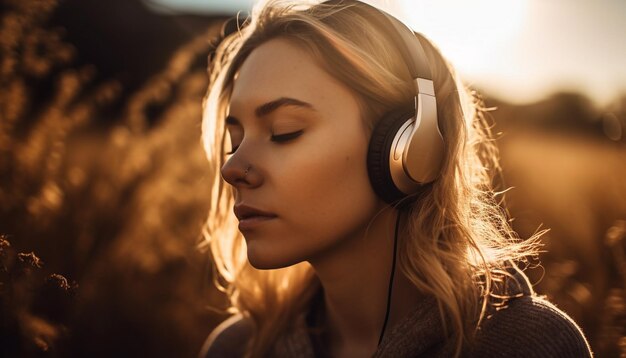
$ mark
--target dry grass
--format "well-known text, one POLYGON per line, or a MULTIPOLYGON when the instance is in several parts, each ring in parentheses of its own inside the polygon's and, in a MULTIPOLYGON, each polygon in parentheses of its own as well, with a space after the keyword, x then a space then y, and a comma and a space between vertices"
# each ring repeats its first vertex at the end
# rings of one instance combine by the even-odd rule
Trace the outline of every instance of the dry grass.
POLYGON ((599 356, 613 356, 626 353, 623 343, 626 339, 626 268, 626 179, 626 146, 595 137, 567 135, 518 128, 509 132, 501 144, 502 159, 507 183, 515 188, 508 193, 510 212, 515 219, 514 226, 522 237, 528 237, 540 226, 551 229, 543 238, 546 252, 540 257, 544 268, 531 270, 532 278, 537 284, 536 289, 547 296, 568 313, 581 325, 599 356))
POLYGON ((45 351, 50 355, 131 356, 143 355, 195 356, 203 340, 219 318, 208 310, 206 306, 220 304, 220 298, 210 285, 207 257, 196 250, 207 208, 209 191, 202 181, 208 170, 200 143, 201 101, 207 85, 206 69, 192 67, 198 58, 206 58, 209 45, 207 38, 216 34, 217 27, 181 46, 162 70, 135 92, 120 98, 123 85, 113 80, 96 81, 97 70, 91 66, 77 67, 73 60, 76 49, 64 41, 62 30, 47 28, 47 20, 56 5, 54 0, 3 1, 0 22, 0 233, 8 235, 3 238, 0 295, 2 318, 0 348, 3 356, 35 355, 45 351), (38 257, 38 265, 24 269, 23 253, 38 257), (55 283, 55 277, 71 283, 72 293, 55 283), (50 284, 62 301, 56 304, 50 300, 50 284), (121 101, 122 110, 111 114, 110 104, 121 101), (64 315, 54 315, 64 306, 64 315))

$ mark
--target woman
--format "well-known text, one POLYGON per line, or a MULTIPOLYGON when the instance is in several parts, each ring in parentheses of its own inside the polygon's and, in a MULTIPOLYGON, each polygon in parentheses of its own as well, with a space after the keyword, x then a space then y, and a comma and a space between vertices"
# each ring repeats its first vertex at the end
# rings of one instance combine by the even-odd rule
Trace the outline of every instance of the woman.
POLYGON ((411 357, 420 356, 590 356, 590 351, 580 329, 565 314, 536 296, 515 263, 535 253, 536 236, 523 242, 516 237, 494 197, 490 179, 499 166, 480 103, 465 91, 453 69, 428 40, 371 6, 350 0, 300 7, 273 0, 255 9, 250 22, 219 44, 211 65, 211 86, 206 100, 203 127, 204 144, 211 164, 222 169, 212 179, 213 193, 207 235, 220 286, 230 299, 233 316, 217 328, 208 339, 200 356, 364 357, 369 356, 411 357))

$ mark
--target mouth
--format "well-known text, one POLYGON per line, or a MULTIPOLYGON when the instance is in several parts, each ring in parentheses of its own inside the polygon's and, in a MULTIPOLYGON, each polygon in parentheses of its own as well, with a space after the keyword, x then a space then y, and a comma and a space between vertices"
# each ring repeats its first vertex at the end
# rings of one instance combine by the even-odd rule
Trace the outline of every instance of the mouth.
POLYGON ((234 212, 239 221, 239 228, 241 231, 250 229, 262 223, 273 219, 277 217, 277 215, 273 213, 267 212, 250 206, 244 205, 235 205, 234 212))

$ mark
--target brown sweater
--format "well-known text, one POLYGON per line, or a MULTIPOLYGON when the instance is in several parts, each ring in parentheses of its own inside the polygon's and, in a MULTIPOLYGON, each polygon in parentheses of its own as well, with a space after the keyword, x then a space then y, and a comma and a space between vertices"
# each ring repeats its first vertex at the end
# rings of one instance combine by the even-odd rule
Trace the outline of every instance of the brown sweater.
MULTIPOLYGON (((516 280, 506 284, 506 294, 517 297, 509 299, 501 309, 491 311, 476 334, 474 344, 462 353, 465 357, 592 357, 591 352, 583 333, 573 320, 553 305, 534 294, 524 274, 516 273, 516 280)), ((427 300, 392 328, 386 335, 375 353, 373 357, 452 357, 455 348, 453 342, 445 334, 435 298, 427 300)), ((213 332, 200 353, 200 357, 210 358, 217 357, 242 357, 245 352, 245 347, 253 331, 252 325, 248 320, 235 316, 225 322, 213 332)), ((294 323, 293 327, 282 334, 274 345, 271 357, 314 357, 319 356, 320 347, 316 347, 310 334, 305 316, 301 315, 294 323)))

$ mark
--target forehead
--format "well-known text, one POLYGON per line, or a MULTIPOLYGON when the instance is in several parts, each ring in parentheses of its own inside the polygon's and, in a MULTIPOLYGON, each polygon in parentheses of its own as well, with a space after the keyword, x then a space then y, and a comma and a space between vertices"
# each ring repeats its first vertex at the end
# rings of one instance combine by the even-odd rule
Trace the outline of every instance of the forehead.
POLYGON ((252 51, 244 62, 234 83, 231 99, 231 108, 247 108, 283 97, 290 97, 317 105, 333 105, 333 102, 344 100, 355 101, 349 89, 333 77, 303 48, 284 38, 276 38, 264 43, 252 51))

